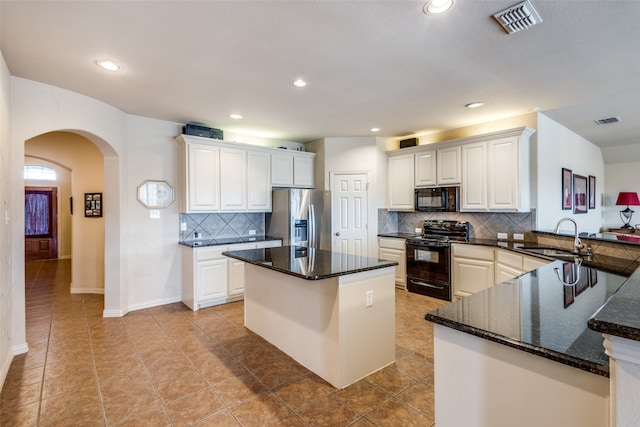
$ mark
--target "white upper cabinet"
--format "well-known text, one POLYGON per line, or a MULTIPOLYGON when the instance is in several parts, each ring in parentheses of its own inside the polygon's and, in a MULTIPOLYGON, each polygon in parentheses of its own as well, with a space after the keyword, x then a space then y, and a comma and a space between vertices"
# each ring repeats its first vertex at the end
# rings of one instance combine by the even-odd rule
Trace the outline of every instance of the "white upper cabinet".
POLYGON ((260 151, 249 151, 247 154, 247 208, 249 211, 270 212, 272 208, 271 185, 271 159, 269 153, 260 151))
POLYGON ((188 171, 183 176, 181 188, 181 192, 183 196, 181 206, 182 212, 203 212, 216 211, 220 209, 219 161, 220 148, 196 143, 181 147, 181 152, 183 156, 182 165, 188 171))
POLYGON ((294 173, 294 178, 293 183, 295 187, 311 188, 315 187, 315 170, 314 166, 316 157, 297 153, 294 153, 293 157, 294 161, 293 169, 294 173))
POLYGON ((437 185, 456 185, 461 183, 461 145, 456 145, 450 147, 438 149, 437 152, 437 185))
POLYGON ((314 167, 315 161, 315 154, 311 153, 281 151, 271 155, 271 184, 275 187, 290 187, 311 188, 315 187, 315 171, 314 167))
POLYGON ((428 150, 415 153, 415 187, 431 186, 435 186, 437 183, 436 156, 436 150, 428 150))
MULTIPOLYGON (((488 141, 487 144, 488 166, 488 201, 490 210, 520 210, 522 205, 521 196, 522 178, 520 171, 523 167, 521 163, 522 159, 519 155, 519 144, 518 137, 509 137, 488 141)), ((528 176, 525 182, 529 183, 528 176)), ((528 203, 524 207, 528 209, 528 203)))
POLYGON ((220 173, 221 195, 221 210, 234 212, 247 210, 247 150, 236 149, 232 148, 222 148, 220 151, 220 173))
POLYGON ((388 189, 388 209, 392 211, 414 211, 414 153, 393 155, 388 157, 388 189))
POLYGON ((461 195, 460 206, 462 211, 468 210, 477 211, 487 211, 487 188, 486 181, 487 167, 486 154, 487 150, 486 146, 486 142, 476 142, 478 143, 467 144, 462 147, 462 172, 461 195))
POLYGON ((273 186, 280 187, 292 187, 293 183, 294 173, 293 156, 288 153, 284 152, 281 154, 271 154, 271 182, 273 186))

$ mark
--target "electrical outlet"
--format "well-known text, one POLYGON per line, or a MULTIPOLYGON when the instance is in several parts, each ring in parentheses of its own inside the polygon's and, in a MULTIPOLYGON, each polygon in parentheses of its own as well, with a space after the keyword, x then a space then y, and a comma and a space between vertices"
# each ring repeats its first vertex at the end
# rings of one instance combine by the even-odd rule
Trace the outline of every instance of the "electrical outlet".
POLYGON ((366 307, 370 307, 373 306, 373 292, 374 291, 370 290, 366 292, 366 307))
POLYGON ((250 235, 256 235, 256 230, 249 230, 248 233, 250 235))
POLYGON ((520 233, 514 233, 513 235, 513 239, 516 240, 524 240, 524 234, 520 233))
POLYGON ((180 231, 187 231, 187 223, 185 222, 181 222, 180 225, 180 231))
POLYGON ((159 219, 160 217, 160 211, 158 210, 149 210, 149 214, 151 219, 159 219))
POLYGON ((497 238, 500 239, 506 239, 508 238, 508 234, 506 233, 497 233, 497 238))
POLYGON ((422 229, 420 228, 415 228, 414 231, 416 233, 422 233, 422 229))

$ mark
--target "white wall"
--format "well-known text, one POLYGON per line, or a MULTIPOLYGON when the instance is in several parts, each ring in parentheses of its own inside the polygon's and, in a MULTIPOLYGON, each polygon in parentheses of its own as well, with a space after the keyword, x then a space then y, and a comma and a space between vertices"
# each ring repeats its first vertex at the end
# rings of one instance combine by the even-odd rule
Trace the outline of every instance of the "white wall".
MULTIPOLYGON (((600 148, 592 143, 552 120, 542 114, 538 114, 536 142, 537 146, 537 179, 536 183, 537 191, 537 230, 553 230, 558 220, 564 217, 570 217, 576 221, 580 232, 599 233, 603 220, 603 190, 605 186, 605 172, 604 162, 600 148), (573 173, 587 177, 591 175, 596 177, 596 209, 590 210, 585 214, 574 214, 569 210, 562 210, 561 197, 561 171, 562 167, 571 169, 573 173)), ((560 232, 573 232, 572 224, 564 223, 560 232)))
POLYGON ((14 285, 13 264, 12 235, 11 231, 12 205, 13 201, 11 184, 15 179, 11 165, 10 124, 10 74, 3 56, 0 51, 0 388, 4 381, 14 354, 14 353, 27 351, 24 347, 20 349, 15 347, 16 343, 24 344, 24 307, 14 309, 19 301, 24 299, 24 286, 16 289, 14 285), (22 328, 14 326, 19 322, 22 324, 22 328))
POLYGON ((308 143, 307 147, 309 151, 317 153, 316 162, 316 188, 331 190, 330 173, 343 172, 368 172, 369 180, 369 229, 368 238, 369 256, 377 258, 377 234, 378 226, 377 209, 386 207, 386 156, 384 152, 387 143, 384 139, 375 137, 345 137, 341 138, 328 138, 308 143))
MULTIPOLYGON (((631 162, 607 164, 605 168, 605 178, 606 184, 604 194, 604 200, 605 212, 603 224, 605 228, 619 228, 623 224, 619 212, 627 207, 625 206, 616 206, 615 204, 619 192, 637 192, 640 194, 640 161, 631 162)), ((631 225, 640 224, 640 207, 629 206, 636 212, 632 218, 631 225)), ((636 149, 640 152, 640 147, 636 149)))
MULTIPOLYGON (((31 157, 25 154, 25 164, 41 165, 55 170, 57 177, 56 181, 25 180, 24 187, 56 187, 58 199, 57 202, 57 211, 58 225, 57 229, 58 237, 58 259, 71 259, 71 239, 72 217, 70 210, 69 198, 72 194, 71 191, 71 171, 66 167, 59 164, 36 157, 31 157)), ((101 164, 102 166, 102 158, 100 155, 101 164)))

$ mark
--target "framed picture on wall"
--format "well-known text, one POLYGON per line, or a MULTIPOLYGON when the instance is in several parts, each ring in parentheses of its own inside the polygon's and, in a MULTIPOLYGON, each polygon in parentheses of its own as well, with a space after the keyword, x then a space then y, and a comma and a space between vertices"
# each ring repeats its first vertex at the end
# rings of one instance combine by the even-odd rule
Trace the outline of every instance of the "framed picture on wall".
POLYGON ((588 193, 588 186, 587 177, 575 174, 573 176, 573 200, 574 204, 573 211, 574 214, 582 214, 588 212, 588 199, 587 201, 588 193))
POLYGON ((566 168, 562 168, 562 210, 571 210, 573 206, 572 201, 572 171, 566 168))
POLYGON ((85 193, 84 201, 85 213, 85 217, 102 217, 102 193, 85 193))
POLYGON ((589 179, 588 187, 589 199, 589 204, 588 208, 591 209, 595 209, 596 207, 596 177, 594 176, 589 175, 588 179, 589 179))

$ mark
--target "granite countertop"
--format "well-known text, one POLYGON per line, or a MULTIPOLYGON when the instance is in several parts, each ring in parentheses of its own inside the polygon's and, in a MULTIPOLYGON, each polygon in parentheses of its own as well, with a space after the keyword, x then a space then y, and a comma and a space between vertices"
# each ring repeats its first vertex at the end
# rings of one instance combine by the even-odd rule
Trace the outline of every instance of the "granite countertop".
POLYGON ((589 319, 627 280, 627 276, 612 273, 557 260, 538 269, 432 311, 424 316, 427 320, 581 369, 603 376, 609 376, 608 358, 604 352, 601 334, 587 326, 589 319), (556 268, 560 277, 567 283, 578 282, 572 286, 563 285, 556 274, 556 268))
POLYGON ((226 238, 212 239, 204 239, 181 241, 178 243, 181 245, 193 248, 199 247, 214 246, 220 246, 234 244, 269 241, 282 240, 282 239, 278 237, 266 236, 247 236, 245 237, 226 238))
POLYGON ((359 256, 303 247, 284 246, 284 247, 223 252, 223 255, 286 274, 309 280, 319 280, 356 273, 366 271, 395 266, 397 262, 359 256))
POLYGON ((382 233, 378 234, 378 237, 386 237, 395 238, 408 239, 418 237, 422 235, 419 233, 406 233, 396 232, 392 232, 390 233, 382 233))

